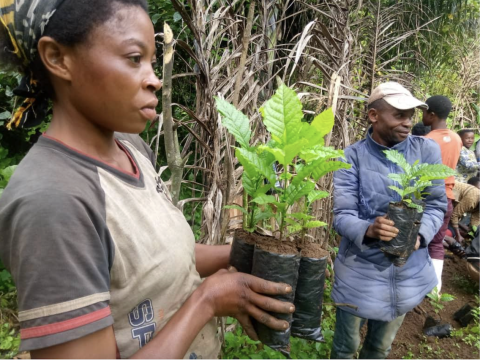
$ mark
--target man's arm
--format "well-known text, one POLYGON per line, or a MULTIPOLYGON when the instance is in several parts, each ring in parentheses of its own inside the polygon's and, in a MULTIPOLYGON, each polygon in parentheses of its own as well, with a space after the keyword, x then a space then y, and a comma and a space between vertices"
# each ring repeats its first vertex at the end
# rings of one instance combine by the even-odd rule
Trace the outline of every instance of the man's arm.
MULTIPOLYGON (((426 247, 430 242, 438 231, 443 223, 445 214, 447 210, 447 201, 444 180, 435 180, 431 182, 435 185, 426 189, 425 192, 429 194, 425 199, 425 208, 419 233, 421 237, 421 246, 426 247)), ((440 149, 437 143, 433 141, 425 141, 422 149, 423 155, 422 157, 423 163, 434 164, 442 164, 441 154, 440 149)))
MULTIPOLYGON (((369 248, 364 243, 365 236, 368 230, 376 230, 375 234, 379 236, 383 226, 390 226, 387 223, 383 224, 383 220, 388 221, 385 219, 376 221, 377 226, 373 228, 372 224, 366 220, 360 219, 358 210, 359 202, 359 194, 358 171, 356 160, 351 149, 347 149, 345 153, 348 162, 352 165, 350 169, 340 169, 334 173, 334 226, 337 232, 354 243, 359 248, 363 251, 369 248)), ((389 236, 389 232, 384 234, 389 236)))
POLYGON ((229 265, 231 246, 229 245, 210 245, 196 244, 195 247, 196 269, 202 278, 209 276, 221 269, 226 269, 229 265))

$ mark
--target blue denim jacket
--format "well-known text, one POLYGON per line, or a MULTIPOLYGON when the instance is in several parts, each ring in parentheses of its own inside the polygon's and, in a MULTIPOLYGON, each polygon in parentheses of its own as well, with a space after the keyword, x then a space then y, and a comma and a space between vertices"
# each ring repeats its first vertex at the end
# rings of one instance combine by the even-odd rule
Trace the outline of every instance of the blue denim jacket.
MULTIPOLYGON (((386 159, 385 155, 382 151, 388 149, 372 140, 370 128, 366 138, 345 149, 346 160, 352 165, 351 169, 341 169, 334 174, 334 227, 342 237, 338 254, 335 264, 335 280, 332 295, 335 302, 356 305, 358 310, 348 307, 341 307, 346 311, 363 318, 385 321, 390 321, 414 308, 435 286, 437 281, 427 247, 442 224, 447 207, 444 180, 434 181, 437 185, 425 190, 429 194, 425 200, 426 205, 420 229, 422 240, 421 248, 414 252, 403 267, 395 267, 379 249, 379 240, 364 241, 364 236, 369 225, 374 222, 375 218, 386 214, 389 202, 400 200, 400 196, 387 186, 397 184, 388 178, 387 174, 401 172, 399 167, 386 159)), ((412 164, 418 159, 421 163, 442 164, 440 147, 432 140, 410 135, 407 139, 393 147, 405 156, 408 162, 412 164)))

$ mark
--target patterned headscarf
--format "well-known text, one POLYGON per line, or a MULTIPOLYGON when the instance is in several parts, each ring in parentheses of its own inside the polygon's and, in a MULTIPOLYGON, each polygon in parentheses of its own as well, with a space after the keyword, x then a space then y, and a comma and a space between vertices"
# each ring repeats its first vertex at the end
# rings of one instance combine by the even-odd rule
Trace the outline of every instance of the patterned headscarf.
POLYGON ((0 0, 0 20, 7 31, 13 46, 13 51, 22 62, 27 71, 21 81, 19 86, 13 91, 15 95, 26 98, 22 104, 15 112, 12 118, 7 124, 7 128, 11 130, 12 124, 16 127, 32 127, 41 123, 44 119, 47 113, 48 107, 48 99, 38 85, 38 81, 33 78, 33 74, 29 68, 37 52, 38 41, 43 35, 45 29, 50 19, 59 7, 66 0, 0 0))

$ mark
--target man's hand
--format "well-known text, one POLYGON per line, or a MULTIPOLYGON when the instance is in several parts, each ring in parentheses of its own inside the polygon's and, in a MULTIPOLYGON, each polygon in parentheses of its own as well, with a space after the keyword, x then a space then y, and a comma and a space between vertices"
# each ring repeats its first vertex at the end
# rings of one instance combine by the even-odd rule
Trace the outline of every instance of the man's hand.
POLYGON ((375 218, 374 223, 369 226, 366 233, 367 237, 378 239, 384 241, 390 241, 398 235, 399 230, 394 227, 394 221, 386 219, 386 215, 375 218))
POLYGON ((455 233, 456 237, 456 239, 461 245, 464 241, 464 239, 462 235, 461 236, 460 227, 458 226, 454 226, 455 233))

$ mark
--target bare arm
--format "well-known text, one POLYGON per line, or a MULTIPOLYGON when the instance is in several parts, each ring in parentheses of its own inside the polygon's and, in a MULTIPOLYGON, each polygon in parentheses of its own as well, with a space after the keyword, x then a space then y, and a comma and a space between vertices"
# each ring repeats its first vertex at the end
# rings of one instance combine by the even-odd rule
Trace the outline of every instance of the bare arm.
MULTIPOLYGON (((292 291, 291 287, 285 284, 272 283, 247 274, 235 273, 222 270, 205 280, 199 288, 195 290, 179 310, 148 344, 139 350, 132 358, 183 358, 189 347, 199 332, 213 316, 233 316, 237 318, 249 336, 253 339, 257 338, 250 319, 252 317, 272 328, 278 330, 284 330, 288 328, 288 322, 274 318, 263 309, 273 312, 290 313, 294 311, 293 304, 283 302, 259 294, 275 295, 288 293, 292 291)), ((84 337, 64 344, 31 352, 33 358, 116 358, 116 343, 112 326, 84 337)))
POLYGON ((196 244, 195 247, 196 269, 202 278, 210 276, 216 272, 221 269, 226 269, 229 264, 231 245, 222 245, 216 246, 210 245, 196 244))

